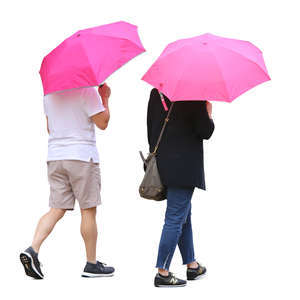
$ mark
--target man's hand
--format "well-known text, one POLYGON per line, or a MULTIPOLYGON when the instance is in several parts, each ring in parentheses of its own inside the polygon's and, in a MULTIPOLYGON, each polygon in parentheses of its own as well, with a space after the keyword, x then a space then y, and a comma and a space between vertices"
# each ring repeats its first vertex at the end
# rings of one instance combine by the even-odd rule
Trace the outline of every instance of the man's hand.
POLYGON ((208 101, 206 101, 206 108, 210 119, 212 119, 212 104, 208 101))
POLYGON ((103 85, 99 86, 98 90, 100 97, 101 95, 102 101, 102 102, 105 108, 108 108, 108 100, 111 94, 111 90, 109 86, 105 83, 103 85))
POLYGON ((104 111, 92 116, 91 118, 92 120, 98 128, 104 130, 107 128, 110 117, 110 113, 108 105, 108 100, 111 94, 111 90, 109 86, 105 83, 103 85, 99 86, 98 91, 98 92, 102 99, 102 103, 105 108, 105 111, 104 111))

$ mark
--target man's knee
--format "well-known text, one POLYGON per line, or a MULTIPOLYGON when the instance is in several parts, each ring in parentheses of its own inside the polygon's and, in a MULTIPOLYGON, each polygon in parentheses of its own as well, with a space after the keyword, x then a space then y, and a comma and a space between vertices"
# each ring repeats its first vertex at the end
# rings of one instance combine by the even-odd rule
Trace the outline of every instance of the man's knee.
POLYGON ((81 209, 81 213, 83 217, 87 216, 92 217, 92 216, 96 216, 97 208, 95 207, 90 207, 92 208, 87 208, 83 209, 83 208, 81 209))
POLYGON ((66 211, 65 209, 57 208, 51 208, 50 211, 51 214, 56 217, 57 220, 61 219, 64 215, 66 211))

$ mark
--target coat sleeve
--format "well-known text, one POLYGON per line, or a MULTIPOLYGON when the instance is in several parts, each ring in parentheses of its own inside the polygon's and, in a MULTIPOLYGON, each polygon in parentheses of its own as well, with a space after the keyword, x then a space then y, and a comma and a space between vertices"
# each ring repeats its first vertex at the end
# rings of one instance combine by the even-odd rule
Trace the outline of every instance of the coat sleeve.
POLYGON ((194 113, 194 123, 197 136, 202 139, 208 139, 212 136, 215 127, 212 119, 210 119, 206 108, 206 102, 204 101, 200 101, 196 103, 194 113))
POLYGON ((154 112, 154 103, 155 99, 157 96, 156 89, 152 89, 150 95, 147 112, 147 132, 149 148, 149 152, 151 152, 152 136, 152 123, 154 112))

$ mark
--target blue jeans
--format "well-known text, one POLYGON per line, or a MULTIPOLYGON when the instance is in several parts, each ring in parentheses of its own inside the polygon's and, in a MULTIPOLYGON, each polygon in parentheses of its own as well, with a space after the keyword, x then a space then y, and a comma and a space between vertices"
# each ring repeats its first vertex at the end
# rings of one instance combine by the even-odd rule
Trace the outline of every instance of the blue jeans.
POLYGON ((177 245, 178 245, 182 256, 183 264, 187 264, 195 261, 194 252, 193 237, 191 221, 191 199, 193 194, 194 188, 184 188, 168 187, 167 198, 167 207, 165 217, 165 222, 163 228, 160 242, 156 267, 163 269, 168 270, 177 245))

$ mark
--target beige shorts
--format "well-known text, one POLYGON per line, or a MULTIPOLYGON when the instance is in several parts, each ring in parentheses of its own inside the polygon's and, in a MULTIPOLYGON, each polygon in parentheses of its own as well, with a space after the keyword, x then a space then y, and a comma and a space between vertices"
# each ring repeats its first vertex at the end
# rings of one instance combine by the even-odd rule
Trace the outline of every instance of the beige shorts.
POLYGON ((48 178, 50 186, 50 191, 49 206, 53 208, 70 209, 74 209, 75 199, 78 201, 81 209, 85 209, 97 206, 101 203, 100 193, 101 187, 100 171, 98 163, 75 160, 59 160, 55 161, 47 161, 48 169, 48 178))

